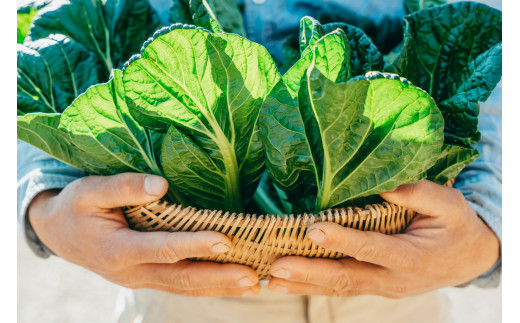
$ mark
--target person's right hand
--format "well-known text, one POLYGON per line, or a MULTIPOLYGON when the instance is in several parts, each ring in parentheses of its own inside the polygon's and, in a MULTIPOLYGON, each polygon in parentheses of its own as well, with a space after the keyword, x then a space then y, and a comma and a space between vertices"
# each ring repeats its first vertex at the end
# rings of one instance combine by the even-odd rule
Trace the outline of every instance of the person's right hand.
POLYGON ((212 231, 194 232, 140 232, 129 229, 121 209, 122 206, 144 204, 160 199, 167 191, 168 182, 159 176, 140 174, 126 173, 112 176, 88 176, 71 183, 61 191, 51 190, 40 193, 32 202, 28 211, 29 220, 41 241, 57 255, 66 260, 86 268, 117 284, 133 289, 144 288, 155 289, 190 296, 222 296, 226 297, 253 296, 259 293, 258 277, 254 270, 246 266, 205 262, 193 262, 185 259, 192 257, 212 256, 229 250, 231 242, 225 235, 212 231))

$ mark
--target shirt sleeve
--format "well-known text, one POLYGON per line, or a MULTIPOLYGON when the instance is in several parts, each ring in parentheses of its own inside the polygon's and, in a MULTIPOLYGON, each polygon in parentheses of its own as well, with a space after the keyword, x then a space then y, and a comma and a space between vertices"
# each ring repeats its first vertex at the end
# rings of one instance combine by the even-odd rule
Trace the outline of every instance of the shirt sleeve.
POLYGON ((41 151, 19 140, 17 146, 17 156, 18 160, 17 173, 17 212, 18 222, 25 239, 32 251, 39 257, 46 258, 52 254, 50 250, 43 245, 35 233, 27 217, 27 210, 33 198, 41 192, 50 189, 61 189, 71 182, 86 175, 84 171, 65 164, 53 158, 41 151))
MULTIPOLYGON (((502 105, 501 98, 502 82, 500 82, 488 100, 481 104, 479 116, 479 129, 481 133, 481 140, 475 146, 481 154, 474 162, 468 165, 464 169, 456 178, 455 187, 461 191, 483 221, 491 228, 502 244, 502 166, 502 105)), ((475 279, 472 283, 477 286, 492 288, 498 286, 501 278, 501 257, 490 270, 475 279)))

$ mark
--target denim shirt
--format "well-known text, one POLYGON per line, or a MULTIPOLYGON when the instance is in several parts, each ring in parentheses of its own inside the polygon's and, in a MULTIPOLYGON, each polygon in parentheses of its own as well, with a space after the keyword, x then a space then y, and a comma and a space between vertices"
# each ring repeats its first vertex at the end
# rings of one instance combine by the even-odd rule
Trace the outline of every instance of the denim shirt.
MULTIPOLYGON (((287 33, 297 34, 300 17, 308 15, 327 20, 339 15, 349 15, 370 26, 398 26, 394 23, 399 20, 398 29, 404 13, 402 1, 376 0, 352 1, 330 0, 317 1, 307 0, 238 0, 244 11, 244 22, 248 38, 265 46, 276 58, 281 59, 281 44, 287 33)), ((477 160, 469 165, 457 176, 455 187, 463 193, 470 204, 487 225, 493 230, 501 242, 502 238, 501 221, 501 171, 501 132, 502 127, 501 110, 501 82, 487 101, 481 104, 479 119, 479 129, 482 134, 482 139, 475 147, 482 154, 477 160)), ((62 188, 74 180, 86 175, 83 171, 60 162, 26 143, 18 141, 18 187, 18 220, 30 248, 40 257, 49 257, 51 253, 38 239, 31 227, 26 215, 29 204, 38 193, 49 189, 62 188)), ((501 257, 492 268, 471 283, 483 287, 494 287, 499 284, 501 272, 501 257)), ((168 9, 170 0, 149 0, 158 13, 164 25, 168 25, 168 9)))

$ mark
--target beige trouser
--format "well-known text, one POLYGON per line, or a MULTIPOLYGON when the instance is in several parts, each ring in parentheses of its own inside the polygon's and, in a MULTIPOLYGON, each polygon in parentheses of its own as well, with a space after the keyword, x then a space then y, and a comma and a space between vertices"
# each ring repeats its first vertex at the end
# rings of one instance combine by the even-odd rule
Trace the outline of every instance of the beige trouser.
POLYGON ((256 323, 299 323, 303 322, 314 323, 344 322, 353 323, 369 323, 373 322, 382 323, 413 323, 448 322, 449 303, 447 298, 436 292, 395 300, 374 296, 362 296, 339 298, 334 298, 322 296, 306 296, 286 295, 270 292, 263 283, 261 292, 259 296, 250 298, 197 298, 187 297, 151 290, 121 290, 117 313, 119 323, 137 323, 186 322, 193 323, 220 322, 233 323, 237 322, 256 323))

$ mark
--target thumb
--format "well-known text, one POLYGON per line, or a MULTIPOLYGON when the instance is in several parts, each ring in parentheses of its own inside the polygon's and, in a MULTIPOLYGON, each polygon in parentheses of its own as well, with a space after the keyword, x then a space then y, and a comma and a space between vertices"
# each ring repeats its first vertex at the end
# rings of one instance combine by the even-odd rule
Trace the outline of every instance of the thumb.
POLYGON ((168 182, 160 176, 135 173, 123 173, 118 175, 108 176, 89 176, 82 179, 77 186, 78 193, 80 198, 80 203, 85 203, 91 206, 95 206, 103 208, 109 208, 136 205, 148 203, 158 200, 165 194, 168 188, 168 182))
POLYGON ((459 190, 440 185, 427 180, 423 180, 415 184, 410 184, 402 185, 391 191, 379 194, 381 197, 389 202, 411 209, 423 215, 436 216, 441 216, 445 214, 451 214, 462 210, 466 205, 464 196, 459 190))

